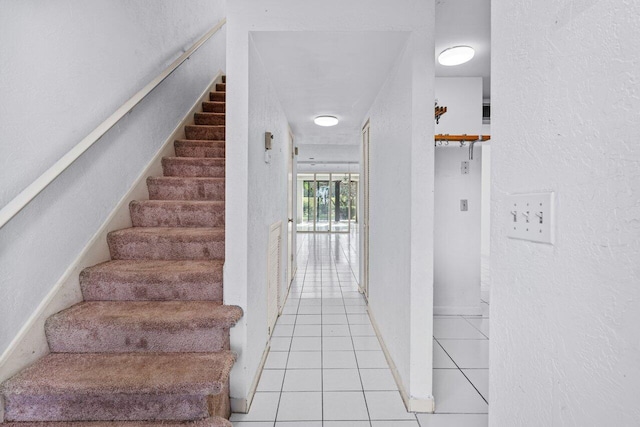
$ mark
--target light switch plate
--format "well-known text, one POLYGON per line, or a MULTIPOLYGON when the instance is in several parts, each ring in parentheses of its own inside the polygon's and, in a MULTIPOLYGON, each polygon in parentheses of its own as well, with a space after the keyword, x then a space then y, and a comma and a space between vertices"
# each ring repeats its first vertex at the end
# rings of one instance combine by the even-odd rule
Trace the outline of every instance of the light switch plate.
POLYGON ((506 212, 507 226, 507 236, 511 238, 551 244, 555 243, 555 192, 549 192, 547 193, 515 194, 507 196, 508 204, 508 212, 506 212))
POLYGON ((460 202, 460 211, 468 211, 468 200, 466 199, 461 199, 460 202))

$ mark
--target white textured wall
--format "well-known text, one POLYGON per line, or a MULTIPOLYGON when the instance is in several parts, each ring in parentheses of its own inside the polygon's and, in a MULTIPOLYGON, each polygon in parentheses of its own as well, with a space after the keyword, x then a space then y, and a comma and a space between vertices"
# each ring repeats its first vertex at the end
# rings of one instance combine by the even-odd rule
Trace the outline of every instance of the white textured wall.
POLYGON ((474 148, 474 160, 470 161, 468 148, 446 147, 436 148, 435 159, 435 205, 434 240, 434 314, 481 315, 480 302, 481 212, 481 181, 482 147, 478 146, 474 148), (462 161, 469 161, 469 174, 465 175, 461 174, 461 165, 462 161), (460 199, 468 200, 468 211, 460 211, 460 199))
MULTIPOLYGON (((250 210, 250 214, 246 227, 248 234, 248 257, 251 261, 248 271, 248 281, 251 285, 247 300, 243 322, 246 329, 247 347, 241 354, 241 359, 234 373, 242 370, 250 375, 245 379, 251 381, 258 368, 261 357, 268 341, 267 316, 267 258, 269 227, 278 221, 282 222, 281 268, 281 296, 286 296, 287 256, 287 232, 288 140, 288 123, 263 64, 259 53, 250 41, 249 62, 249 124, 248 147, 250 176, 247 202, 250 210), (264 162, 264 134, 267 130, 274 135, 270 164, 264 162)), ((235 287, 236 283, 229 283, 227 287, 235 287)), ((235 381, 243 379, 239 376, 235 381)))
POLYGON ((431 395, 431 337, 430 330, 433 301, 433 268, 434 150, 432 145, 423 142, 432 138, 433 122, 421 120, 420 115, 432 110, 432 96, 416 95, 433 92, 433 80, 429 80, 425 89, 414 80, 415 62, 423 66, 419 71, 426 74, 434 64, 420 64, 422 44, 414 33, 409 38, 406 48, 398 57, 397 64, 382 88, 369 113, 370 125, 370 210, 369 303, 390 354, 406 389, 412 398, 425 399, 431 395))
MULTIPOLYGON (((491 201, 491 142, 489 141, 482 143, 482 163, 481 190, 482 196, 481 235, 481 257, 487 259, 490 255, 490 220, 491 215, 490 211, 491 201)), ((483 132, 484 135, 490 135, 490 130, 486 128, 483 132)))
MULTIPOLYGON (((255 268, 248 257, 250 237, 245 228, 256 206, 247 204, 250 176, 253 172, 249 161, 248 136, 249 120, 249 31, 415 31, 412 83, 419 96, 411 98, 414 113, 427 118, 433 106, 430 101, 425 101, 425 93, 433 92, 429 76, 433 74, 433 32, 434 0, 353 0, 347 3, 342 0, 326 0, 320 9, 317 4, 292 0, 266 0, 258 2, 251 0, 235 0, 228 4, 229 31, 228 36, 228 73, 230 77, 227 106, 228 117, 227 126, 227 226, 235 231, 233 240, 227 239, 225 282, 238 284, 238 289, 225 291, 228 301, 245 305, 255 285, 248 280, 248 272, 255 268)), ((430 245, 420 246, 417 238, 411 242, 417 258, 412 267, 417 269, 412 275, 417 289, 408 311, 420 318, 405 326, 415 338, 416 349, 404 347, 403 351, 413 353, 412 368, 416 372, 414 388, 417 399, 431 395, 431 340, 423 338, 430 336, 431 320, 421 321, 422 317, 430 318, 432 285, 430 265, 422 263, 422 259, 430 259, 430 245), (425 268, 428 273, 420 275, 425 268)), ((425 167, 412 169, 411 182, 428 182, 433 179, 433 169, 428 173, 430 157, 422 152, 418 145, 411 145, 415 159, 426 159, 425 167)), ((235 378, 244 375, 246 379, 232 383, 232 397, 243 398, 247 396, 251 380, 256 373, 246 369, 244 374, 238 372, 235 378)), ((415 117, 411 124, 413 141, 428 139, 424 123, 415 117)), ((242 346, 245 338, 239 331, 231 336, 235 346, 242 346)), ((432 232, 429 220, 424 225, 424 234, 417 232, 416 236, 430 236, 432 232)), ((412 222, 420 222, 418 213, 412 211, 412 222)), ((419 208, 420 202, 405 208, 419 208)), ((411 191, 417 194, 419 190, 415 185, 411 191)), ((423 194, 415 199, 421 202, 423 194)), ((274 200, 267 203, 282 203, 274 200)))
MULTIPOLYGON (((51 1, 0 1, 0 141, 0 200, 5 204, 176 58, 224 15, 224 1, 190 1, 177 4, 170 1, 51 1)), ((4 351, 34 310, 87 243, 218 70, 225 68, 225 34, 224 30, 199 51, 5 227, 0 232, 0 352, 4 351)))
MULTIPOLYGON (((482 164, 482 144, 477 144, 474 148, 474 160, 469 160, 468 142, 463 149, 458 142, 452 142, 448 145, 438 146, 435 151, 435 215, 434 238, 434 314, 480 314, 480 268, 482 203, 481 198, 482 164), (460 170, 462 161, 469 161, 469 174, 463 175, 460 170), (468 200, 468 211, 460 211, 460 199, 468 200)), ((440 105, 447 106, 448 111, 435 126, 435 133, 440 134, 477 134, 481 132, 482 122, 482 77, 467 77, 465 78, 436 78, 435 93, 440 105)))
MULTIPOLYGON (((388 348, 406 387, 409 387, 410 367, 410 332, 411 268, 411 211, 408 207, 411 201, 411 116, 412 112, 411 103, 412 94, 410 58, 411 52, 404 51, 400 54, 397 65, 392 72, 369 112, 370 126, 370 169, 369 258, 369 303, 388 348)), ((427 185, 425 194, 431 193, 427 185)))
POLYGON ((603 0, 597 1, 545 0, 493 2, 492 175, 492 271, 490 392, 492 401, 489 416, 491 426, 640 426, 640 229, 640 112, 640 4, 636 1, 603 0), (507 239, 504 225, 509 219, 506 194, 550 190, 557 192, 556 241, 554 246, 507 239))

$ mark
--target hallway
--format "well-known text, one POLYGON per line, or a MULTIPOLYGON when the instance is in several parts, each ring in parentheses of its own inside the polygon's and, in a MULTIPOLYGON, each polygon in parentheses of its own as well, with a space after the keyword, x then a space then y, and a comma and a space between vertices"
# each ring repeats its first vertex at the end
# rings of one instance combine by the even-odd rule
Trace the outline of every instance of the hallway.
POLYGON ((487 405, 481 394, 486 392, 488 357, 487 337, 477 329, 486 327, 489 318, 466 319, 454 316, 440 317, 435 320, 434 363, 434 391, 440 414, 428 415, 407 413, 366 311, 366 304, 358 289, 358 234, 319 234, 298 234, 298 270, 282 315, 278 320, 271 342, 272 346, 249 414, 233 414, 231 420, 237 427, 296 427, 300 426, 319 427, 384 427, 388 426, 411 427, 483 427, 487 425, 487 405), (466 353, 468 345, 481 348, 473 354, 466 353))

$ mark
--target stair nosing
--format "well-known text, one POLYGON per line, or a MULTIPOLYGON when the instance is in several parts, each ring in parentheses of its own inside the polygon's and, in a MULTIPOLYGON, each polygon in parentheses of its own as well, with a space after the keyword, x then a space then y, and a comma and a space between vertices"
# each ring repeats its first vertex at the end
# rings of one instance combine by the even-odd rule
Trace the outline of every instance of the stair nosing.
MULTIPOLYGON (((230 363, 229 369, 223 369, 216 378, 198 383, 194 381, 186 382, 183 377, 181 383, 175 382, 164 384, 149 384, 148 378, 144 384, 135 384, 133 388, 126 387, 121 384, 110 384, 105 387, 103 379, 104 375, 91 381, 85 381, 85 385, 77 384, 80 380, 76 377, 77 382, 67 381, 64 386, 52 387, 48 385, 37 386, 34 381, 22 380, 34 372, 38 373, 39 366, 53 360, 55 363, 58 359, 66 364, 85 362, 80 367, 86 368, 91 364, 86 362, 92 359, 99 359, 103 361, 121 361, 130 358, 145 361, 144 366, 160 365, 163 359, 173 359, 178 353, 163 353, 159 352, 139 353, 50 353, 2 384, 0 391, 4 394, 11 394, 44 393, 54 395, 58 394, 97 393, 103 395, 120 393, 131 394, 192 394, 219 393, 228 379, 229 370, 236 358, 235 354, 227 350, 213 353, 181 353, 184 358, 181 362, 204 360, 212 356, 220 359, 211 363, 230 363), (200 387, 197 391, 193 385, 200 387)), ((52 376, 60 372, 51 371, 52 376)), ((118 368, 108 367, 117 372, 118 368)))

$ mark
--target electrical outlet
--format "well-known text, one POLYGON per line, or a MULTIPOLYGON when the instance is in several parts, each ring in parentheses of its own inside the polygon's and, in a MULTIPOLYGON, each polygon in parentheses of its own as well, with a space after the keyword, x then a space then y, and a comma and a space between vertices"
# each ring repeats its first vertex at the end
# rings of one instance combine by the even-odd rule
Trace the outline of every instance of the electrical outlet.
POLYGON ((548 193, 537 193, 509 195, 507 199, 509 211, 507 217, 507 235, 509 238, 525 240, 544 243, 554 244, 555 240, 555 192, 548 193))
POLYGON ((460 211, 468 211, 468 200, 466 199, 461 199, 460 202, 460 211))
POLYGON ((469 174, 469 163, 468 161, 465 161, 461 162, 461 172, 464 176, 464 174, 469 174))

